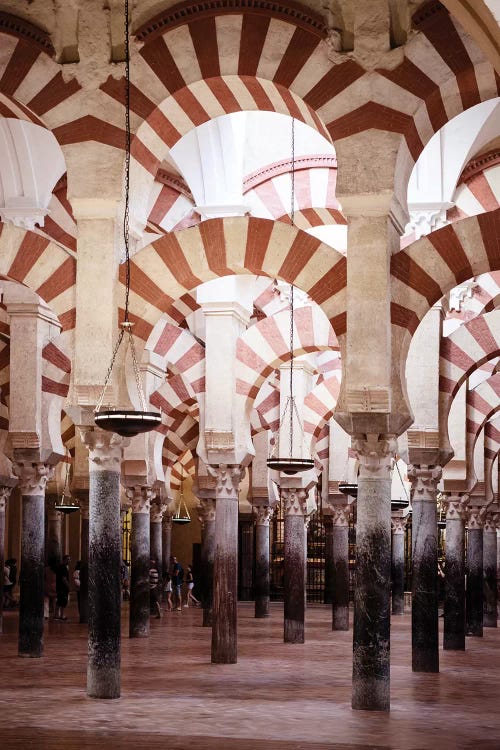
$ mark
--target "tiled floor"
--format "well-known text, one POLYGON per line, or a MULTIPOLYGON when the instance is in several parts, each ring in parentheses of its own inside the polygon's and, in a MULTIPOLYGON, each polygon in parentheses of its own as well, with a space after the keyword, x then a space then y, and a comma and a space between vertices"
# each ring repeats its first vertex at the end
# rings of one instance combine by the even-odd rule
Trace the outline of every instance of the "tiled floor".
POLYGON ((351 711, 350 700, 352 633, 331 633, 328 607, 312 606, 307 609, 306 645, 282 644, 282 607, 274 605, 270 620, 254 620, 252 604, 239 606, 239 661, 237 665, 211 665, 210 660, 210 630, 201 627, 201 611, 190 609, 172 613, 151 622, 152 636, 148 639, 127 639, 127 612, 124 608, 122 651, 122 699, 102 702, 86 698, 86 628, 77 624, 76 612, 69 610, 69 623, 49 623, 44 658, 31 660, 17 658, 17 613, 7 613, 0 641, 0 750, 51 750, 141 748, 189 750, 348 750, 500 750, 499 680, 500 676, 500 630, 487 629, 483 639, 468 639, 466 653, 441 652, 441 672, 438 676, 411 673, 410 616, 392 619, 392 709, 390 714, 351 711))

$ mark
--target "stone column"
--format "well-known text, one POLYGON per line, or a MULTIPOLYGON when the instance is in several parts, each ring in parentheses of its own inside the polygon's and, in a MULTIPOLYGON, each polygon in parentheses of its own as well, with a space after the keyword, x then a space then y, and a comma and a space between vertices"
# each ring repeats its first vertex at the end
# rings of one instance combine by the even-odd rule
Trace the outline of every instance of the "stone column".
POLYGON ((408 475, 412 482, 412 663, 412 669, 416 672, 439 672, 438 611, 438 537, 436 496, 438 483, 442 474, 441 466, 415 466, 409 466, 408 475))
MULTIPOLYGON (((0 570, 2 574, 2 587, 3 585, 3 573, 5 561, 4 541, 5 537, 5 517, 6 503, 11 493, 12 487, 9 487, 0 485, 0 570)), ((3 596, 0 596, 0 633, 3 633, 3 596)))
POLYGON ((213 578, 215 547, 215 532, 216 502, 214 498, 200 498, 200 503, 198 507, 198 515, 202 529, 201 564, 201 600, 203 611, 202 627, 212 627, 213 623, 212 613, 213 597, 213 578))
POLYGON ((349 519, 351 510, 348 503, 341 505, 335 505, 333 512, 333 574, 332 621, 332 630, 349 630, 349 519))
POLYGON ((81 558, 80 581, 80 623, 84 624, 88 624, 88 588, 89 584, 88 575, 89 551, 89 495, 88 490, 81 490, 76 493, 79 500, 81 524, 80 528, 81 544, 80 560, 81 558))
POLYGON ((353 447, 357 452, 360 464, 357 501, 356 550, 357 557, 354 608, 353 661, 353 681, 352 704, 353 709, 378 710, 389 710, 390 704, 390 573, 391 565, 390 542, 391 514, 391 468, 397 442, 390 436, 379 439, 377 435, 358 435, 353 438, 353 447))
POLYGON ((485 519, 483 530, 483 560, 484 594, 483 621, 484 627, 497 628, 497 548, 496 523, 493 516, 490 512, 485 519))
POLYGON ((96 698, 118 698, 120 694, 120 663, 121 577, 120 478, 122 451, 129 441, 114 433, 106 432, 95 427, 82 427, 82 439, 89 451, 89 626, 87 681, 87 695, 96 698))
MULTIPOLYGON (((162 577, 164 581, 166 579, 166 575, 170 570, 171 543, 172 535, 172 514, 167 512, 163 515, 162 522, 162 577)), ((165 591, 162 595, 163 601, 166 598, 165 591)))
POLYGON ((325 581, 324 604, 331 605, 333 600, 334 572, 334 567, 333 556, 334 552, 333 541, 333 517, 329 509, 323 507, 323 524, 325 531, 325 567, 324 571, 325 581))
POLYGON ((465 650, 465 525, 464 514, 468 496, 448 495, 443 502, 446 509, 446 540, 445 573, 444 626, 443 649, 448 650, 465 650))
POLYGON ((47 527, 46 552, 46 557, 47 561, 51 560, 58 564, 62 561, 62 522, 63 514, 55 509, 54 504, 57 498, 54 494, 47 497, 47 518, 48 522, 47 527))
POLYGON ((151 559, 155 560, 160 576, 160 581, 162 572, 161 568, 162 562, 162 523, 163 515, 166 510, 166 506, 161 499, 158 497, 151 502, 150 517, 150 553, 151 559))
POLYGON ((20 597, 18 654, 23 657, 41 657, 43 652, 44 602, 44 565, 45 551, 44 547, 45 493, 46 484, 53 471, 45 462, 18 461, 13 466, 14 473, 18 476, 22 502, 22 525, 20 579, 20 597))
POLYGON ((237 571, 238 549, 238 500, 239 484, 243 476, 244 471, 241 467, 221 465, 217 467, 208 467, 211 474, 216 480, 216 503, 213 614, 211 658, 212 663, 237 663, 237 592, 238 578, 237 571))
POLYGON ((150 600, 149 583, 150 557, 150 512, 152 492, 150 487, 137 485, 126 489, 127 497, 131 503, 132 510, 131 531, 131 561, 130 594, 129 637, 148 637, 150 633, 150 600))
POLYGON ((240 587, 239 598, 243 601, 251 601, 253 592, 253 568, 254 546, 254 520, 252 514, 239 514, 240 542, 239 556, 240 572, 240 587))
POLYGON ((270 599, 270 545, 269 534, 270 520, 273 514, 273 508, 267 505, 254 506, 254 512, 256 516, 255 584, 254 585, 255 597, 255 618, 264 618, 269 617, 270 613, 269 609, 270 599))
POLYGON ((304 643, 305 639, 304 625, 305 617, 305 570, 306 540, 304 527, 307 514, 307 502, 308 494, 305 489, 295 488, 281 488, 281 495, 284 511, 284 643, 304 643))
POLYGON ((483 637, 483 518, 484 508, 470 505, 467 524, 468 529, 467 538, 467 560, 466 573, 467 577, 466 600, 466 635, 483 637))
POLYGON ((406 524, 406 518, 400 517, 396 517, 393 515, 391 523, 392 533, 392 562, 391 569, 392 591, 392 615, 404 615, 404 566, 405 560, 404 555, 405 539, 404 535, 406 524))

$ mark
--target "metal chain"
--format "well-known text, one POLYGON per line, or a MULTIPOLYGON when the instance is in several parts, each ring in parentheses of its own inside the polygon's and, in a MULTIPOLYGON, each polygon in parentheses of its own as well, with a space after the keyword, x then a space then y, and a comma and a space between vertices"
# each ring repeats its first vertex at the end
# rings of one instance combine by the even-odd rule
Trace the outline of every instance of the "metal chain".
POLYGON ((146 411, 146 407, 145 398, 142 385, 139 369, 136 352, 135 346, 131 329, 131 326, 127 326, 127 330, 132 359, 137 391, 139 396, 142 411, 146 411))
POLYGON ((95 413, 98 413, 100 410, 104 399, 106 388, 110 379, 118 350, 123 339, 124 333, 124 329, 121 330, 112 355, 111 363, 106 374, 103 387, 96 404, 95 413))
POLYGON ((295 118, 292 118, 291 135, 291 209, 290 213, 291 225, 294 226, 295 202, 295 118))
POLYGON ((293 449, 293 410, 292 405, 295 405, 293 394, 293 385, 294 345, 294 287, 292 283, 290 290, 290 374, 289 397, 291 402, 290 411, 289 451, 289 457, 292 457, 293 449))
POLYGON ((129 204, 130 182, 131 135, 130 118, 130 53, 129 30, 129 0, 125 0, 125 20, 124 24, 125 44, 125 135, 126 139, 125 146, 125 202, 123 228, 125 251, 126 275, 125 308, 125 314, 124 321, 129 322, 130 267, 129 242, 129 204))

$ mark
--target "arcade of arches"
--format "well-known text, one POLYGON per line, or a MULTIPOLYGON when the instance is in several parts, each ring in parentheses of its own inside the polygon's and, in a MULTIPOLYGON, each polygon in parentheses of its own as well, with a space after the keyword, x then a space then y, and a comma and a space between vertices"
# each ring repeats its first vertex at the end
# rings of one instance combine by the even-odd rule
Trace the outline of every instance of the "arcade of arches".
MULTIPOLYGON (((0 0, 0 562, 16 557, 20 574, 13 593, 20 607, 0 606, 0 656, 9 665, 0 690, 8 748, 37 735, 37 717, 48 699, 35 683, 51 669, 72 693, 73 729, 82 703, 90 726, 103 730, 103 698, 139 699, 141 662, 183 688, 182 695, 154 679, 159 723, 148 731, 166 736, 174 730, 161 720, 193 691, 197 700, 182 703, 183 721, 220 714, 219 737, 234 737, 229 747, 319 746, 413 748, 434 746, 430 735, 418 740, 420 723, 434 726, 415 696, 422 688, 442 721, 456 679, 448 738, 453 749, 500 736, 495 712, 475 726, 470 695, 493 695, 497 615, 500 422, 500 5, 492 0, 404 0, 204 1, 136 0, 130 3, 131 150, 129 211, 131 271, 128 307, 147 408, 162 414, 158 429, 128 439, 96 427, 93 418, 125 312, 125 115, 124 6, 119 0, 48 3, 44 0, 0 0), (169 570, 171 553, 193 568, 202 610, 165 614, 160 623, 150 622, 149 561, 155 559, 162 578, 169 570), (78 612, 72 595, 67 628, 43 617, 46 564, 68 553, 82 564, 78 612), (302 725, 273 723, 276 712, 286 719, 285 694, 255 707, 267 726, 223 724, 239 684, 264 693, 278 673, 292 692, 302 725), (289 451, 313 467, 295 475, 267 468, 268 455, 286 456, 289 451), (325 669, 338 672, 318 714, 302 687, 327 678, 325 669), (413 717, 398 739, 387 731, 399 709, 413 717), (122 602, 123 558, 130 567, 130 602, 122 602), (219 707, 201 685, 220 678, 219 707), (181 649, 191 680, 171 647, 187 635, 181 649), (58 662, 57 649, 80 656, 58 662), (76 506, 71 514, 57 510, 62 501, 76 506), (23 686, 31 685, 30 704, 23 703, 23 686), (246 660, 258 657, 258 677, 246 660), (176 523, 178 513, 190 515, 190 523, 176 523), (144 647, 154 643, 155 664, 144 647)), ((103 397, 108 408, 139 409, 131 350, 123 346, 103 397)), ((57 731, 38 734, 38 747, 98 747, 77 739, 57 740, 57 731)), ((132 701, 122 716, 122 728, 143 714, 132 701)), ((171 747, 183 747, 181 722, 171 747)), ((199 720, 191 734, 205 736, 199 720)))

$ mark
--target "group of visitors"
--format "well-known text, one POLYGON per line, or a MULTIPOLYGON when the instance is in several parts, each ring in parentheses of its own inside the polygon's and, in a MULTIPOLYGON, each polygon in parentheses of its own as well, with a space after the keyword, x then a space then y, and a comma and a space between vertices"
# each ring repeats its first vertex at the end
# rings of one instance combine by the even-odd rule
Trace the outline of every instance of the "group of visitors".
MULTIPOLYGON (((155 559, 150 561, 149 583, 150 587, 150 600, 151 614, 154 614, 158 619, 162 615, 160 603, 163 594, 165 595, 166 607, 166 611, 182 611, 182 588, 184 581, 184 569, 175 556, 171 556, 169 570, 165 572, 163 586, 160 585, 160 577, 155 559)), ((201 602, 193 595, 194 583, 194 578, 191 566, 188 566, 186 573, 186 595, 184 607, 195 606, 199 606, 201 602)))
MULTIPOLYGON (((65 611, 68 605, 71 586, 70 583, 70 555, 64 555, 61 562, 57 562, 57 558, 49 558, 45 570, 44 599, 44 618, 63 621, 67 621, 67 617, 65 611)), ((78 561, 71 576, 73 587, 77 595, 78 609, 80 609, 80 575, 81 561, 78 561)))

